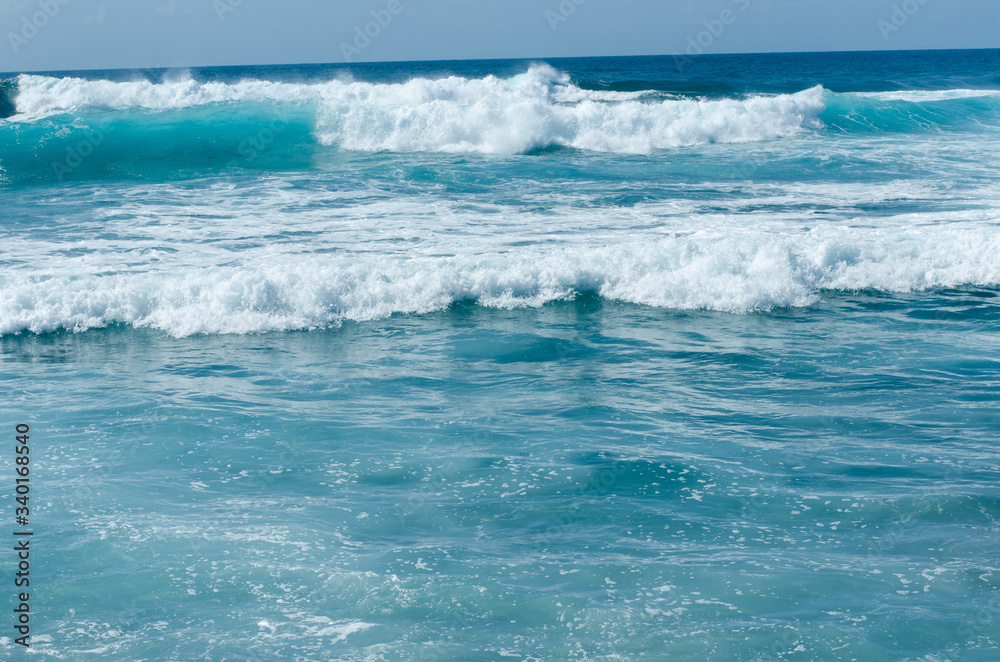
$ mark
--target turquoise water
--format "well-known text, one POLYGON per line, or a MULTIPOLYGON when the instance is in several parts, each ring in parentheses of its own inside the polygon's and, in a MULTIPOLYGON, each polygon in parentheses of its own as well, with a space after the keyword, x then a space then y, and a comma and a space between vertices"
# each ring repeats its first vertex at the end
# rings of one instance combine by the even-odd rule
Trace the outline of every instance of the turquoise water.
MULTIPOLYGON (((318 67, 20 76, 6 87, 17 112, 1 122, 0 380, 6 429, 32 424, 33 652, 45 660, 996 660, 999 640, 1000 237, 996 146, 1000 137, 1000 54, 988 52, 704 57, 679 72, 670 58, 401 65, 318 67)), ((13 495, 3 490, 4 517, 13 528, 13 495)), ((6 559, 0 584, 12 587, 13 564, 6 559)), ((13 454, 0 467, 13 483, 13 454)), ((0 647, 17 649, 7 628, 0 647)))

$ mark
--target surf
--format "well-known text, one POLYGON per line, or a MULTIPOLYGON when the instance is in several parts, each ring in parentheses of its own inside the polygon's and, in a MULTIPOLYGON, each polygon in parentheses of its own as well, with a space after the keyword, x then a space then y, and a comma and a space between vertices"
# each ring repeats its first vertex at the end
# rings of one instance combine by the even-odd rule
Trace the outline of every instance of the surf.
POLYGON ((9 274, 0 284, 0 334, 90 329, 120 324, 157 329, 176 336, 305 330, 335 326, 347 320, 374 320, 398 314, 427 314, 466 300, 491 308, 537 307, 589 293, 611 300, 673 310, 707 310, 736 313, 813 305, 824 293, 850 291, 907 292, 968 285, 1000 287, 1000 233, 995 228, 973 227, 901 228, 891 232, 828 225, 795 235, 735 229, 604 246, 579 246, 550 249, 528 247, 500 254, 410 257, 395 255, 298 256, 294 253, 272 253, 268 258, 237 266, 175 267, 166 271, 152 263, 138 271, 113 274, 88 272, 37 277, 9 274))
POLYGON ((184 72, 160 81, 140 79, 129 81, 23 75, 0 86, 0 164, 9 183, 109 177, 168 178, 198 176, 239 168, 275 170, 313 167, 315 153, 334 151, 365 153, 427 153, 496 156, 534 155, 560 148, 585 153, 653 156, 711 144, 749 144, 783 141, 811 135, 829 136, 952 130, 986 130, 1000 125, 1000 91, 977 90, 901 93, 835 93, 818 86, 790 94, 758 94, 720 98, 684 97, 662 90, 592 90, 576 85, 569 75, 543 64, 513 76, 414 78, 395 83, 358 81, 345 77, 315 82, 280 82, 249 78, 231 82, 197 81, 184 72))

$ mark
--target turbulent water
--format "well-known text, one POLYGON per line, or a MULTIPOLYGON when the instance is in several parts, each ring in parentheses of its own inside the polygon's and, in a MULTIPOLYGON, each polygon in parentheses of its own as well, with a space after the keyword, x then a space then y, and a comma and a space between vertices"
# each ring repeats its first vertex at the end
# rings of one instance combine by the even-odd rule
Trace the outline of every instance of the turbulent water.
MULTIPOLYGON (((15 74, 0 75, 0 344, 5 425, 32 424, 37 598, 32 650, 44 659, 365 660, 994 660, 1000 647, 1000 413, 1000 51, 636 58, 15 74)), ((14 651, 14 634, 0 630, 0 647, 14 651)), ((13 453, 0 462, 13 481, 13 453)))

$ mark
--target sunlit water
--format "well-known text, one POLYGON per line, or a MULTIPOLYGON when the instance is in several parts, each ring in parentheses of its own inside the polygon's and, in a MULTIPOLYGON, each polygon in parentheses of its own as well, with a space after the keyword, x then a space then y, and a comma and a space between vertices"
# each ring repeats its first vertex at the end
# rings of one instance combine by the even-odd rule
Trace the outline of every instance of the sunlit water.
MULTIPOLYGON (((345 71, 322 67, 24 76, 4 88, 18 111, 0 122, 0 386, 8 435, 18 421, 32 424, 33 652, 44 660, 994 660, 1000 641, 1000 460, 1000 181, 1000 61, 996 52, 700 58, 680 73, 671 58, 371 66, 345 71)), ((0 454, 0 471, 13 482, 13 452, 0 454)), ((12 527, 13 494, 0 495, 12 527)), ((8 628, 0 647, 17 650, 8 628)), ((10 558, 0 582, 13 585, 10 558)))

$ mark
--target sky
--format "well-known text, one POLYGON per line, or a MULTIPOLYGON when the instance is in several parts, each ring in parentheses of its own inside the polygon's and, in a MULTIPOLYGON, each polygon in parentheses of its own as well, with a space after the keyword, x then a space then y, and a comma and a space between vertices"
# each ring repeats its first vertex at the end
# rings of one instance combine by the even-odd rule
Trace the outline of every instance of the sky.
POLYGON ((1000 1, 991 0, 0 0, 0 72, 261 64, 328 63, 376 61, 559 57, 693 53, 725 53, 962 48, 1000 48, 1000 1))

